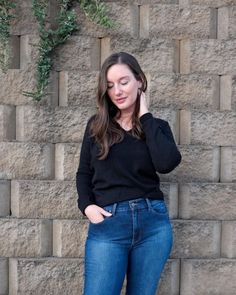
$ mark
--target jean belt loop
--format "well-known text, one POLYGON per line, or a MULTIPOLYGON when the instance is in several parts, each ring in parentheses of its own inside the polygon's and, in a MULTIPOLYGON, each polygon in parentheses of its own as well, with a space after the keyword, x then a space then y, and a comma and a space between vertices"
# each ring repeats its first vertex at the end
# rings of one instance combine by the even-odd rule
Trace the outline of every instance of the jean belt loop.
POLYGON ((151 203, 149 199, 147 198, 144 199, 146 200, 148 207, 149 212, 151 209, 151 203))
POLYGON ((117 203, 114 203, 112 209, 112 215, 115 215, 116 211, 117 203))

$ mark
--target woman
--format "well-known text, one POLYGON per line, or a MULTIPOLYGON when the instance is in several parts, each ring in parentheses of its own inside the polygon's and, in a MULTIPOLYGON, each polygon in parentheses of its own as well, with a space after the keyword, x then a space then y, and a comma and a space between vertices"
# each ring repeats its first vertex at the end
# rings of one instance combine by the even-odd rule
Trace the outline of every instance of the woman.
POLYGON ((170 173, 181 161, 181 155, 175 143, 171 130, 167 121, 154 117, 148 109, 145 97, 145 93, 147 86, 146 78, 137 61, 132 55, 124 52, 111 54, 104 62, 99 77, 97 98, 98 112, 88 120, 83 139, 78 170, 76 176, 76 180, 78 195, 78 206, 81 211, 89 220, 88 234, 85 246, 84 295, 118 295, 121 291, 125 276, 127 280, 126 295, 155 295, 161 273, 168 258, 172 247, 172 228, 157 173, 170 173))

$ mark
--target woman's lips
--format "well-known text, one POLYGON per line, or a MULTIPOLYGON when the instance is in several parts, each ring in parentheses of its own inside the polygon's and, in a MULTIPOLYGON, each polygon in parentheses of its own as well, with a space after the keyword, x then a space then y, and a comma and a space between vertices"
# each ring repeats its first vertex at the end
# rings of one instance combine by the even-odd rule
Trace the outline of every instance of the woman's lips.
POLYGON ((126 98, 120 98, 115 100, 118 102, 116 103, 120 104, 124 102, 126 98))

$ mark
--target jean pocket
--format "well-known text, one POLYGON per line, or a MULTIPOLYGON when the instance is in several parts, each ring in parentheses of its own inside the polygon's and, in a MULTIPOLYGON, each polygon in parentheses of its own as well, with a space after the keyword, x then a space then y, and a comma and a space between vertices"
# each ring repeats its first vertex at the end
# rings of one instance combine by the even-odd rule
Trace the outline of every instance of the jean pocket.
POLYGON ((96 223, 90 221, 90 223, 94 225, 103 224, 104 222, 112 217, 112 215, 110 216, 102 216, 105 218, 103 220, 96 223))
MULTIPOLYGON (((104 218, 102 221, 95 223, 90 221, 90 223, 94 225, 103 224, 104 222, 112 217, 113 217, 113 215, 109 216, 107 216, 103 215, 103 219, 104 218)), ((112 207, 111 205, 106 205, 108 206, 101 207, 106 211, 112 213, 112 207)))
POLYGON ((153 211, 159 214, 167 214, 168 212, 168 210, 164 200, 158 200, 152 199, 154 200, 149 199, 151 204, 151 207, 153 211))

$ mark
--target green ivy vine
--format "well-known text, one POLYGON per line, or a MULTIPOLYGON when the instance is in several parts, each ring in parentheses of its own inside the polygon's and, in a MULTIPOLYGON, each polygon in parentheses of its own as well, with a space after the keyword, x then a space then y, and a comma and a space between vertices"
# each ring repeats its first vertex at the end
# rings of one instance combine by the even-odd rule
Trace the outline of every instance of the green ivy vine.
POLYGON ((72 8, 75 3, 78 2, 88 18, 89 18, 94 22, 110 29, 114 24, 107 16, 107 9, 104 3, 102 3, 98 0, 80 0, 82 1, 74 0, 59 0, 60 8, 59 14, 56 19, 57 23, 57 29, 48 29, 46 25, 46 13, 48 5, 48 1, 42 0, 33 0, 33 12, 39 24, 39 32, 40 40, 38 46, 39 54, 39 58, 37 62, 37 84, 35 92, 24 92, 24 96, 29 96, 38 101, 43 97, 45 89, 49 83, 49 78, 52 67, 52 53, 58 45, 65 43, 69 36, 75 31, 79 29, 79 28, 76 22, 76 13, 72 8))
MULTIPOLYGON (((76 22, 76 13, 73 7, 77 2, 87 17, 95 23, 107 28, 115 27, 116 25, 107 15, 108 11, 107 6, 99 0, 58 0, 59 6, 59 13, 56 19, 56 29, 48 28, 47 15, 49 0, 32 0, 32 5, 33 13, 39 25, 39 37, 40 39, 38 44, 34 44, 34 46, 38 47, 39 57, 37 61, 37 68, 36 79, 37 83, 35 92, 23 92, 24 95, 31 97, 35 100, 39 101, 46 94, 45 90, 49 82, 50 73, 52 68, 52 55, 57 46, 66 42, 66 40, 76 31, 80 28, 76 22)), ((6 49, 7 40, 9 40, 10 21, 13 16, 9 13, 10 9, 16 6, 10 1, 4 0, 0 0, 0 2, 3 13, 0 14, 1 20, 3 19, 2 25, 0 25, 0 40, 6 49), (1 41, 1 35, 3 38, 4 42, 1 41)), ((4 62, 7 58, 3 58, 4 62)))
POLYGON ((0 67, 5 74, 10 64, 10 60, 12 55, 9 43, 10 35, 10 24, 11 20, 15 17, 13 11, 13 10, 16 6, 15 4, 8 0, 0 0, 0 67))

